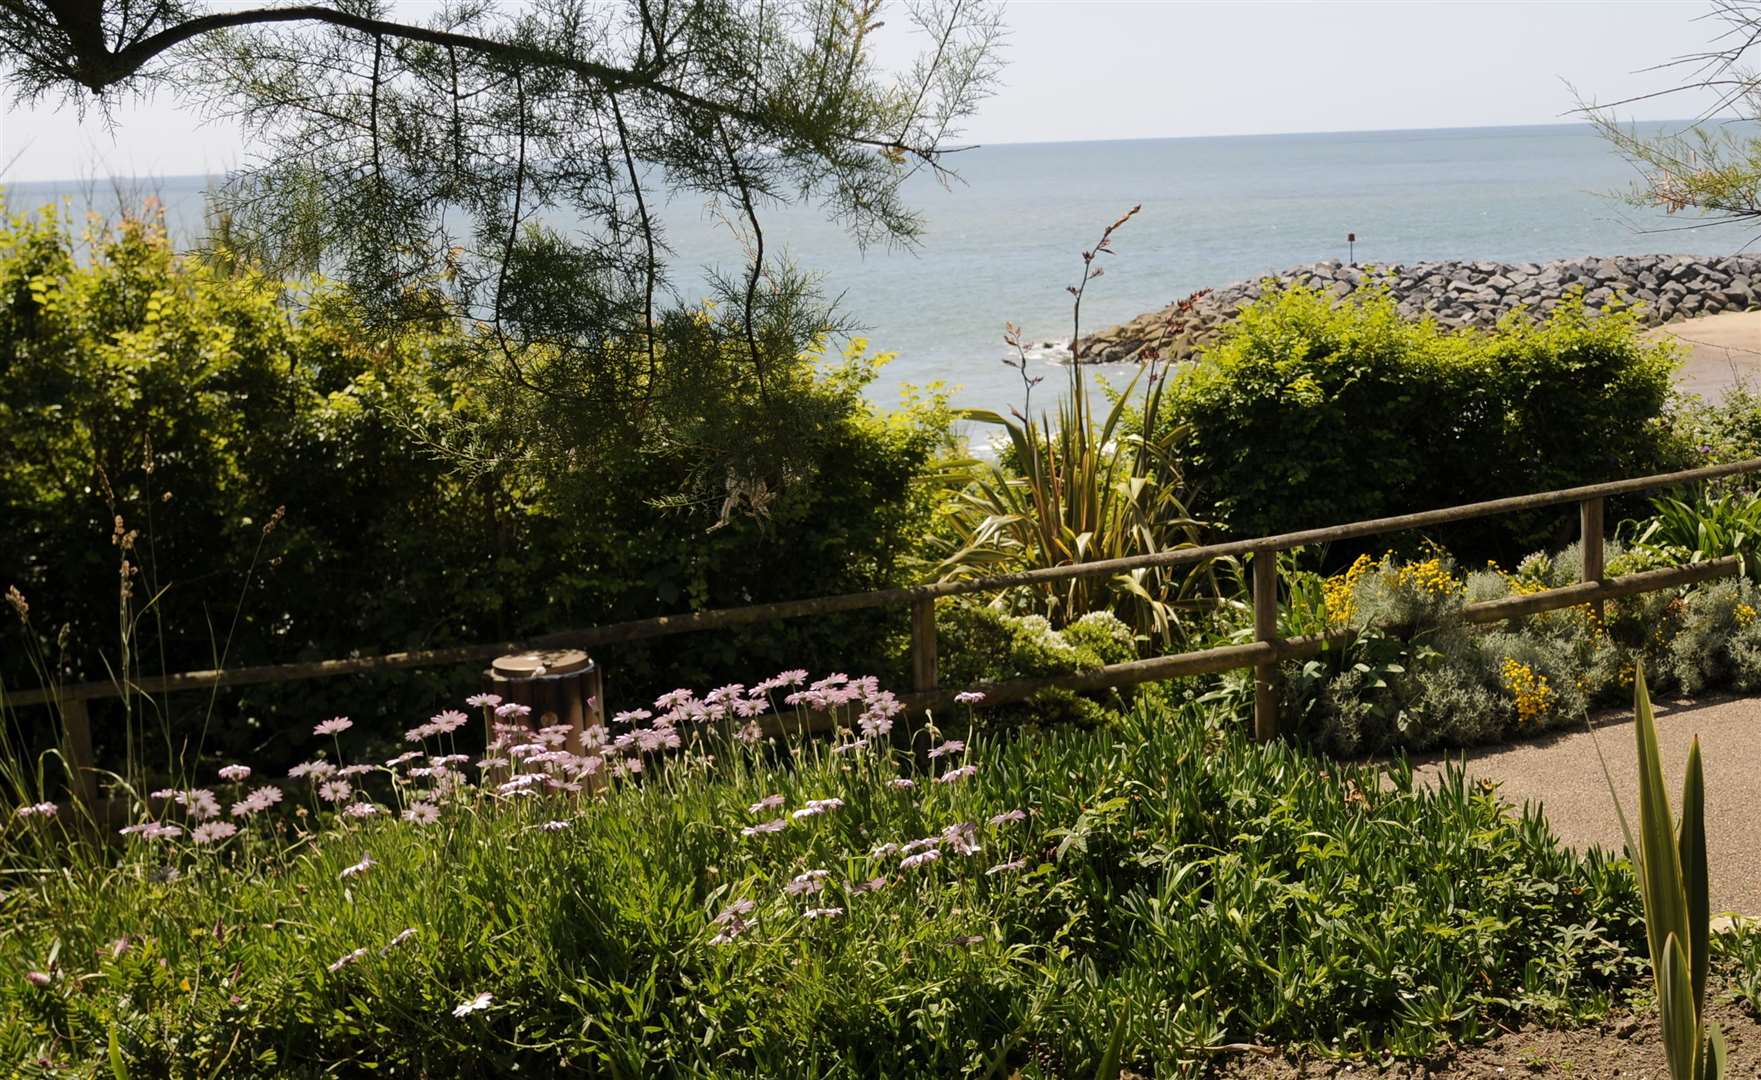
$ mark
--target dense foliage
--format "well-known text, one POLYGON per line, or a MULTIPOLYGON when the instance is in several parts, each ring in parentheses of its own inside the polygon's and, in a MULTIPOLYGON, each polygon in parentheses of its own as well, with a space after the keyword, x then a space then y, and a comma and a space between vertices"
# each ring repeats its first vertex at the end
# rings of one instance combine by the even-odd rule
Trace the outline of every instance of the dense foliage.
MULTIPOLYGON (((1309 629, 1328 626, 1358 629, 1355 640, 1328 656, 1283 665, 1283 703, 1294 729, 1320 748, 1349 755, 1486 743, 1584 724, 1592 710, 1629 703, 1636 669, 1642 666, 1654 688, 1694 695, 1716 688, 1761 691, 1761 595, 1750 576, 1616 598, 1597 610, 1584 604, 1477 628, 1463 620, 1464 605, 1565 586, 1581 580, 1581 555, 1575 545, 1555 553, 1533 553, 1510 571, 1493 566, 1465 572, 1442 550, 1418 560, 1360 557, 1350 568, 1327 577, 1299 570, 1286 574, 1286 617, 1309 629)), ((1608 543, 1606 571, 1613 576, 1731 555, 1745 555, 1754 566, 1754 533, 1719 527, 1722 520, 1756 515, 1761 495, 1734 490, 1656 499, 1654 517, 1622 524, 1630 543, 1608 543)))
MULTIPOLYGON (((920 169, 947 174, 962 125, 997 82, 1002 5, 983 0, 915 0, 890 11, 878 0, 634 0, 442 4, 407 10, 380 0, 264 7, 133 0, 0 3, 0 85, 24 98, 56 97, 82 117, 127 93, 157 87, 187 109, 236 121, 247 148, 215 195, 229 248, 278 274, 323 270, 344 282, 376 329, 443 315, 495 340, 480 359, 507 392, 520 391, 529 435, 565 404, 572 449, 591 454, 630 453, 667 432, 648 407, 675 388, 658 368, 728 367, 726 349, 736 350, 738 382, 767 409, 795 357, 843 320, 812 279, 766 241, 765 216, 791 202, 827 215, 858 244, 912 244, 922 223, 901 192, 920 169), (739 265, 712 268, 718 330, 706 336, 689 327, 701 298, 678 280, 707 259, 670 243, 661 207, 691 201, 741 237, 739 265)), ((793 452, 786 408, 776 413, 758 456, 742 431, 700 446, 717 490, 725 467, 774 488, 806 463, 793 452)), ((687 395, 668 402, 674 415, 700 403, 687 395)))
MULTIPOLYGON (((455 757, 365 766, 340 788, 336 764, 359 761, 359 745, 345 729, 287 802, 222 818, 222 801, 250 800, 243 781, 158 794, 119 862, 97 858, 53 817, 7 814, 9 862, 1 931, 0 1057, 59 1068, 123 1065, 134 1075, 307 1075, 363 1069, 446 1076, 571 1073, 802 1076, 1096 1075, 1113 1044, 1131 1072, 1162 1077, 1195 1071, 1225 1042, 1297 1043, 1321 1054, 1421 1052, 1527 1018, 1595 1014, 1637 980, 1644 933, 1629 868, 1598 854, 1570 855, 1535 816, 1514 817, 1492 792, 1451 773, 1438 785, 1417 784, 1409 770, 1333 766, 1286 746, 1257 746, 1193 708, 1143 705, 1097 731, 1064 728, 1017 740, 916 744, 925 772, 884 741, 892 706, 871 684, 831 677, 786 699, 840 718, 833 740, 749 746, 690 719, 786 693, 797 674, 694 699, 674 694, 584 757, 546 748, 548 733, 499 737, 483 783, 455 757), (614 776, 602 797, 567 791, 609 771, 614 776)), ((416 731, 431 754, 470 749, 475 723, 445 712, 416 731)))
MULTIPOLYGON (((1513 314, 1492 331, 1444 330, 1432 321, 1405 321, 1388 295, 1359 293, 1341 302, 1302 287, 1272 293, 1246 310, 1192 368, 1174 378, 1164 396, 1164 423, 1179 429, 1187 482, 1197 492, 1190 509, 1238 536, 1254 536, 1423 510, 1652 472, 1674 461, 1677 445, 1662 422, 1675 358, 1667 345, 1645 343, 1631 313, 1595 316, 1574 300, 1536 320, 1513 314)), ((1505 515, 1478 532, 1463 531, 1451 539, 1463 558, 1514 557, 1553 537, 1557 516, 1505 515)))
MULTIPOLYGON (((537 439, 524 457, 500 456, 496 436, 520 422, 481 371, 487 344, 445 320, 371 334, 343 289, 303 281, 288 304, 285 286, 220 260, 174 255, 160 229, 140 221, 76 237, 52 216, 10 218, 0 232, 0 519, 7 522, 0 577, 31 605, 28 627, 7 620, 0 676, 10 688, 57 680, 319 658, 489 640, 669 612, 882 587, 900 582, 934 504, 937 463, 951 443, 946 408, 931 394, 894 413, 877 412, 860 394, 880 361, 857 343, 842 359, 804 351, 773 372, 766 416, 786 415, 797 467, 775 486, 728 486, 714 503, 676 497, 705 466, 702 425, 755 423, 754 389, 689 356, 696 407, 652 428, 623 455, 593 456, 537 439)), ((710 681, 754 663, 881 663, 900 629, 883 614, 696 636, 608 653, 616 696, 649 694, 682 677, 710 681)), ((431 700, 435 678, 475 680, 473 671, 247 690, 208 735, 233 751, 284 736, 272 719, 291 703, 367 717, 398 710, 398 691, 431 700)), ((206 701, 169 699, 178 715, 203 713, 206 701)))

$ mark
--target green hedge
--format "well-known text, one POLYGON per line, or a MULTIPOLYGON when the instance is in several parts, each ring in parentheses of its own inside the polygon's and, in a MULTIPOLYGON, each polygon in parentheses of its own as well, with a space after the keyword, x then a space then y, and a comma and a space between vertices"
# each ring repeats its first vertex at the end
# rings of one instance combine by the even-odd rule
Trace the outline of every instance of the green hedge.
MULTIPOLYGON (((1166 422, 1181 430, 1187 478, 1197 493, 1200 510, 1236 536, 1261 535, 1421 510, 1644 473, 1678 460, 1677 443, 1662 424, 1675 358, 1669 346, 1644 342, 1631 311, 1599 316, 1586 312, 1579 298, 1568 299, 1541 321, 1514 314, 1490 332, 1442 329, 1433 321, 1405 321, 1388 295, 1375 291, 1340 303, 1312 290, 1294 288, 1270 294, 1246 310, 1194 366, 1173 379, 1164 401, 1166 422)), ((1452 545, 1465 557, 1490 554, 1512 557, 1550 538, 1560 515, 1509 516, 1452 545)))
MULTIPOLYGON (((31 606, 31 626, 0 625, 0 688, 34 688, 49 667, 62 680, 101 678, 120 664, 126 636, 133 671, 228 667, 512 638, 609 621, 890 586, 904 581, 936 499, 933 476, 952 439, 946 406, 932 393, 893 413, 873 409, 861 392, 883 359, 855 344, 841 359, 809 349, 773 363, 767 408, 783 411, 793 454, 786 483, 771 486, 762 516, 734 512, 718 527, 722 500, 668 500, 701 465, 703 438, 689 417, 660 417, 579 451, 552 438, 517 463, 497 464, 548 435, 541 418, 518 413, 470 333, 447 321, 370 334, 346 292, 322 282, 281 283, 171 248, 161 228, 135 220, 77 236, 51 212, 0 218, 0 590, 15 585, 31 606), (467 470, 456 466, 477 433, 514 435, 467 470), (127 622, 119 622, 119 572, 131 567, 127 622)), ((765 625, 603 650, 613 705, 626 708, 684 680, 709 683, 762 667, 880 665, 903 630, 903 611, 765 625)), ((475 668, 225 691, 209 724, 206 694, 172 697, 176 750, 206 737, 209 750, 299 754, 314 714, 345 713, 394 733, 438 695, 478 681, 475 668)), ((764 417, 751 387, 729 383, 696 414, 764 417)), ((121 730, 99 717, 100 736, 121 730)))

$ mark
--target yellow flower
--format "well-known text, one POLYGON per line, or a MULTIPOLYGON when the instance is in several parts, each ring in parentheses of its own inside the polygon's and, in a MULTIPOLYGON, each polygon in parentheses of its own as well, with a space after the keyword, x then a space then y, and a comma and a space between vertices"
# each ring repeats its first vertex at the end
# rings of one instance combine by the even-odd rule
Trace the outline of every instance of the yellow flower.
POLYGON ((1517 709, 1519 727, 1537 720, 1546 714, 1553 705, 1554 692, 1546 676, 1536 672, 1532 667, 1507 656, 1501 666, 1504 685, 1514 697, 1517 709))
POLYGON ((1399 586, 1407 586, 1421 592, 1440 597, 1451 597, 1463 587, 1444 565, 1440 557, 1434 556, 1429 559, 1401 567, 1395 571, 1395 583, 1399 586))
POLYGON ((1359 582, 1379 565, 1367 555, 1360 555, 1344 573, 1327 578, 1322 582, 1323 596, 1329 624, 1335 626, 1347 625, 1355 611, 1355 591, 1359 582))
POLYGON ((1740 628, 1745 628, 1753 622, 1757 615, 1756 608, 1746 603, 1738 603, 1734 609, 1735 623, 1740 628))

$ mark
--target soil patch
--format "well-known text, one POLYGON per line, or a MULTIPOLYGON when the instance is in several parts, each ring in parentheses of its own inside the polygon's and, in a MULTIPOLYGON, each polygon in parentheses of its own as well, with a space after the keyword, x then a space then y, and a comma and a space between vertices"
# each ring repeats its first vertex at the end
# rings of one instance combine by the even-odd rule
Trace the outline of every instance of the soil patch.
MULTIPOLYGON (((1617 1012, 1598 1024, 1562 1030, 1530 1028, 1505 1033, 1480 1046, 1464 1048, 1427 1062, 1381 1062, 1309 1060, 1283 1055, 1236 1054, 1220 1062, 1215 1075, 1231 1078, 1377 1080, 1450 1080, 1539 1077, 1638 1080, 1667 1080, 1668 1075, 1654 1009, 1639 1013, 1617 1012)), ((1729 1053, 1730 1078, 1761 1078, 1761 1025, 1749 1012, 1722 1000, 1711 1009, 1712 1019, 1723 1029, 1729 1053)))

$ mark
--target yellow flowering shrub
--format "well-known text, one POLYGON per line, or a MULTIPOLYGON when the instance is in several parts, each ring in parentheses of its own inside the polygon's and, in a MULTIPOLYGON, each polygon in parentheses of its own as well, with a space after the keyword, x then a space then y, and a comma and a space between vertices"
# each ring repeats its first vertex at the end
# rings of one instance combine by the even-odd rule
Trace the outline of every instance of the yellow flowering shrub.
POLYGON ((1345 572, 1327 578, 1323 583, 1323 595, 1329 624, 1333 626, 1346 626, 1356 612, 1355 595, 1358 584, 1380 564, 1366 554, 1359 556, 1345 572))
POLYGON ((1506 656, 1501 665, 1502 680, 1506 689, 1512 694, 1516 705, 1519 728, 1533 725, 1546 716, 1554 703, 1554 692, 1546 676, 1537 672, 1527 664, 1506 656))
POLYGON ((1462 583, 1456 579, 1442 554, 1433 554, 1429 559, 1403 565, 1393 570, 1395 585, 1412 588, 1423 593, 1442 598, 1452 597, 1462 592, 1462 583))

